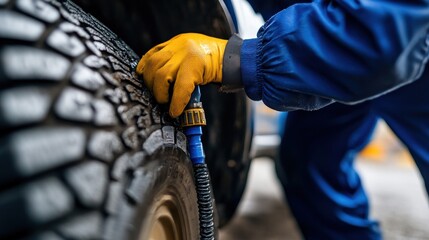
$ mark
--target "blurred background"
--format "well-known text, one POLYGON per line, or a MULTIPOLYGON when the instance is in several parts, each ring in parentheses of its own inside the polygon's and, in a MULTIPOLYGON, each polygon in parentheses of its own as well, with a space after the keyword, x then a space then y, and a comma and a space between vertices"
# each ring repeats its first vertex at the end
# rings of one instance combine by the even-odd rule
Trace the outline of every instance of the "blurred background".
MULTIPOLYGON (((428 201, 421 177, 415 166, 411 156, 394 135, 383 121, 379 121, 378 125, 372 141, 360 154, 356 162, 356 166, 360 174, 371 204, 371 216, 379 221, 386 240, 422 240, 429 239, 429 206, 428 201)), ((220 231, 220 240, 234 240, 241 239, 252 240, 261 239, 272 240, 283 239, 296 240, 301 239, 299 230, 285 202, 282 190, 275 174, 273 161, 271 158, 262 157, 253 160, 246 190, 236 215, 230 224, 220 231)), ((278 113, 266 107, 261 103, 256 103, 255 108, 257 112, 255 120, 255 130, 258 135, 266 135, 276 130, 278 126, 278 113)))
MULTIPOLYGON (((421 177, 410 155, 400 142, 383 121, 379 121, 372 142, 360 153, 356 162, 356 166, 360 174, 371 204, 371 216, 379 221, 382 229, 384 238, 388 240, 422 240, 429 239, 429 203, 421 177)), ((246 190, 238 211, 232 222, 220 231, 220 240, 234 240, 241 239, 252 240, 301 239, 299 230, 293 217, 285 202, 283 193, 275 174, 273 160, 267 157, 257 157, 252 163, 246 190)), ((279 119, 282 115, 266 107, 260 102, 253 103, 256 111, 255 118, 255 141, 262 147, 261 142, 270 146, 277 144, 280 140, 276 133, 280 131, 279 119)), ((263 23, 262 17, 255 13, 245 0, 232 0, 239 23, 240 35, 244 38, 254 38, 258 29, 263 23)))

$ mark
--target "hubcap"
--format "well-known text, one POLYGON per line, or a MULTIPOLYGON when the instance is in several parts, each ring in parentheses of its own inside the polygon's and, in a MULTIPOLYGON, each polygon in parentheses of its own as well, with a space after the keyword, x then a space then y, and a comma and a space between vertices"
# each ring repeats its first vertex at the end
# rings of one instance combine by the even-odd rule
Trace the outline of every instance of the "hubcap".
POLYGON ((180 240, 184 239, 183 232, 185 231, 186 227, 180 215, 179 205, 177 199, 171 195, 164 195, 159 199, 155 202, 146 223, 147 228, 144 227, 143 230, 148 229, 147 233, 142 232, 139 239, 144 240, 180 240))

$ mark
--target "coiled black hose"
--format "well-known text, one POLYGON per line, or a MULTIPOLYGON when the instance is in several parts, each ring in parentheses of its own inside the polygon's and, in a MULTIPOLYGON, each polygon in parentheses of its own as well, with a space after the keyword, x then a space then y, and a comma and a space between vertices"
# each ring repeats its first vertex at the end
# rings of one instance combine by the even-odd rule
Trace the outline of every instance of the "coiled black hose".
POLYGON ((194 170, 196 185, 196 189, 198 201, 199 214, 200 230, 200 240, 213 240, 215 237, 215 228, 213 214, 213 206, 211 190, 211 186, 209 174, 208 169, 206 164, 198 164, 194 166, 194 170))
POLYGON ((188 147, 190 158, 193 164, 199 212, 200 234, 200 240, 215 240, 215 228, 213 212, 213 203, 211 190, 211 186, 208 168, 205 162, 205 157, 201 139, 202 133, 202 126, 206 125, 205 115, 200 100, 200 96, 201 96, 199 87, 197 86, 193 93, 189 102, 182 116, 181 122, 184 129, 184 133, 187 137, 188 147))

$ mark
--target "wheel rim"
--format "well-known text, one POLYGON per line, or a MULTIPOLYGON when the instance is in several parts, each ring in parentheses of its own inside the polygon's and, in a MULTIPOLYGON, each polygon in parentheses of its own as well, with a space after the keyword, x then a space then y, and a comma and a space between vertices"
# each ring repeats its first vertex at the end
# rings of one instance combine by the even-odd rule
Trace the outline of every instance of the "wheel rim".
POLYGON ((156 201, 153 206, 147 219, 148 221, 146 227, 143 228, 143 231, 140 235, 140 240, 180 240, 185 239, 182 233, 186 230, 186 226, 181 215, 182 213, 179 209, 179 204, 178 199, 171 195, 164 195, 156 201))

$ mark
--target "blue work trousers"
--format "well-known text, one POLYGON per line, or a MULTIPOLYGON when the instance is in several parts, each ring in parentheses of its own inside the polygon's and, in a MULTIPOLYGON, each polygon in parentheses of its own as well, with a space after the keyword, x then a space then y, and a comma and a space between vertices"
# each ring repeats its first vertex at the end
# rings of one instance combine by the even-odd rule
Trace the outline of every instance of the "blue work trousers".
POLYGON ((385 121, 397 136, 404 144, 412 155, 421 174, 427 190, 429 193, 429 71, 425 71, 422 77, 415 82, 378 98, 355 105, 347 105, 336 103, 317 111, 297 111, 289 112, 287 117, 280 150, 280 155, 276 162, 276 170, 285 191, 287 200, 303 234, 305 239, 336 240, 354 240, 381 239, 381 234, 377 222, 369 218, 369 209, 368 200, 360 180, 359 176, 354 167, 354 161, 357 154, 370 140, 377 122, 381 117, 385 121))

